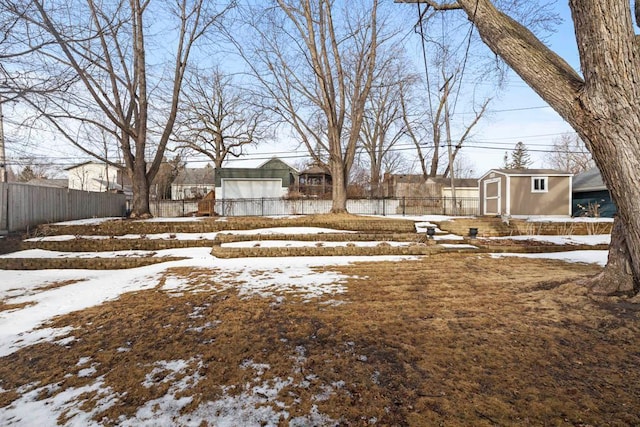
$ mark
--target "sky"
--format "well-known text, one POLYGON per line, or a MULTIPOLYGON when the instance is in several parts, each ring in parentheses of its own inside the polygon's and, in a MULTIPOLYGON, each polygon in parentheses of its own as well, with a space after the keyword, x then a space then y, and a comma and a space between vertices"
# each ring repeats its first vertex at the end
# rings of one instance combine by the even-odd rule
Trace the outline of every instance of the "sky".
MULTIPOLYGON (((338 296, 349 291, 344 284, 349 278, 331 267, 362 261, 384 261, 406 259, 415 257, 333 257, 281 257, 276 264, 272 258, 238 258, 224 259, 212 257, 210 248, 184 248, 158 251, 124 251, 99 253, 108 257, 175 256, 183 259, 123 270, 0 270, 0 301, 9 304, 28 303, 24 306, 0 312, 0 356, 6 356, 40 342, 51 342, 64 346, 75 340, 72 328, 46 328, 46 323, 54 317, 96 306, 116 299, 124 293, 155 288, 172 296, 201 291, 215 291, 208 282, 195 285, 184 277, 170 276, 160 280, 168 269, 176 267, 193 268, 204 267, 218 271, 221 289, 232 289, 245 298, 258 297, 277 300, 284 294, 297 294, 309 302, 328 296, 330 303, 340 304, 338 296), (47 286, 54 283, 65 283, 61 286, 47 286)), ((205 401, 185 413, 183 409, 192 401, 187 397, 178 397, 190 381, 173 381, 170 374, 160 381, 172 381, 164 397, 142 403, 135 414, 118 420, 121 426, 183 425, 196 426, 205 421, 221 426, 256 425, 277 425, 282 414, 272 409, 279 407, 285 412, 286 406, 277 404, 278 393, 285 385, 262 382, 259 374, 239 396, 228 395, 224 389, 217 400, 205 401)), ((96 375, 94 355, 87 354, 78 361, 78 375, 92 380, 86 386, 69 388, 59 393, 43 393, 57 386, 50 384, 31 383, 17 389, 19 397, 10 405, 0 408, 0 426, 36 425, 41 426, 57 425, 57 418, 63 414, 67 426, 87 426, 100 425, 91 416, 117 403, 118 396, 104 384, 104 378, 96 375), (95 392, 98 405, 87 412, 82 402, 95 392)), ((608 253, 605 249, 541 254, 495 254, 491 256, 517 256, 558 259, 570 262, 605 263, 608 253)), ((270 233, 319 233, 336 230, 300 227, 263 229, 261 240, 243 242, 243 246, 289 244, 314 245, 318 242, 269 242, 266 237, 270 233)), ((559 243, 601 244, 609 242, 609 235, 589 236, 523 236, 519 237, 559 243)), ((4 255, 0 257, 65 258, 99 256, 96 253, 58 252, 39 250, 28 250, 4 255)), ((290 425, 324 425, 330 422, 313 410, 290 425)), ((213 234, 183 233, 172 237, 168 234, 145 236, 150 239, 183 239, 214 238, 213 234)), ((178 373, 188 365, 190 361, 168 360, 158 367, 178 373)), ((418 232, 446 217, 413 217, 418 232)), ((97 223, 107 219, 94 219, 66 223, 97 223)), ((152 387, 154 376, 150 374, 145 386, 152 387)), ((64 238, 51 236, 39 239, 50 240, 64 238)), ((123 346, 117 351, 129 352, 129 347, 123 346)), ((256 233, 239 230, 226 233, 256 233)), ((271 369, 267 364, 260 369, 271 369)), ((70 240, 77 236, 65 236, 70 240)))
MULTIPOLYGON (((510 72, 506 89, 494 96, 489 107, 489 114, 478 124, 471 138, 461 153, 466 166, 473 171, 471 175, 478 177, 490 169, 502 166, 505 152, 512 150, 517 142, 522 141, 528 148, 533 162, 532 167, 544 167, 545 152, 552 146, 553 140, 565 133, 573 133, 571 127, 556 113, 515 74, 510 72)), ((30 152, 49 157, 64 167, 87 160, 74 149, 66 146, 61 140, 46 134, 34 135, 26 135, 22 143, 12 143, 15 124, 20 122, 20 107, 15 105, 4 106, 5 132, 7 139, 7 154, 9 158, 21 157, 30 152)), ((287 137, 283 137, 281 142, 261 145, 242 161, 229 161, 228 167, 250 167, 257 166, 272 156, 278 156, 293 166, 299 166, 304 160, 306 153, 303 147, 299 147, 287 137)), ((556 3, 555 10, 563 20, 556 32, 548 37, 549 46, 561 55, 569 64, 578 70, 579 64, 568 6, 564 0, 556 3)), ((416 51, 418 34, 413 33, 413 28, 407 28, 407 46, 413 46, 412 56, 417 68, 421 66, 420 52, 416 51)), ((206 160, 202 158, 191 157, 190 167, 203 167, 206 160)), ((413 149, 406 149, 405 153, 410 157, 415 157, 413 149)), ((412 27, 413 22, 409 22, 406 27, 412 27)), ((393 5, 399 8, 409 5, 393 5)), ((418 170, 414 161, 414 171, 418 170)))
MULTIPOLYGON (((518 141, 523 141, 528 148, 535 167, 543 167, 545 154, 534 150, 547 150, 552 144, 554 139, 567 132, 575 134, 574 130, 525 83, 514 73, 510 71, 510 83, 508 89, 492 105, 491 109, 505 112, 496 113, 479 126, 476 136, 478 143, 471 145, 501 147, 511 150, 518 141), (493 141, 497 144, 486 144, 482 141, 493 141)), ((556 3, 556 12, 564 19, 557 32, 548 37, 548 45, 568 62, 574 69, 579 71, 579 59, 568 5, 563 1, 556 3)), ((474 148, 470 147, 464 152, 476 162, 479 172, 503 165, 504 149, 488 149, 474 148)))
MULTIPOLYGON (((528 148, 532 163, 531 167, 541 168, 546 166, 545 158, 555 139, 566 133, 575 134, 572 128, 518 76, 514 72, 509 71, 506 88, 501 92, 493 94, 489 109, 489 114, 477 125, 469 142, 461 152, 466 165, 473 170, 473 176, 479 177, 491 168, 503 167, 505 151, 512 151, 518 141, 523 141, 528 148)), ((555 12, 563 19, 556 32, 548 35, 546 41, 549 46, 569 63, 574 69, 579 70, 579 62, 569 7, 563 0, 555 4, 555 12)), ((255 150, 256 161, 230 161, 230 166, 238 166, 242 163, 248 165, 257 164, 272 155, 282 156, 284 160, 294 164, 298 161, 294 156, 305 151, 301 148, 294 152, 295 144, 275 146, 263 146, 255 150)), ((419 36, 409 29, 407 46, 417 70, 423 66, 421 54, 417 42, 419 36)), ((463 106, 462 114, 468 113, 469 106, 463 106)), ((406 150, 409 155, 413 154, 413 150, 406 150)), ((396 5, 400 7, 409 5, 396 5)))

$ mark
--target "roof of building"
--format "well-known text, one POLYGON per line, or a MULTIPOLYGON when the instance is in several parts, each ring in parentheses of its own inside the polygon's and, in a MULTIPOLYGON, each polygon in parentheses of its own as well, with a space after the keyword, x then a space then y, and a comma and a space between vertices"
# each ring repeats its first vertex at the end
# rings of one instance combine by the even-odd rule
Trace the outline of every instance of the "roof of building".
POLYGON ((274 156, 270 159, 257 166, 257 168, 263 169, 267 168, 272 169, 286 169, 291 170, 295 172, 299 172, 295 168, 290 165, 279 158, 274 156))
POLYGON ((315 175, 322 174, 331 175, 331 174, 328 168, 324 166, 317 163, 314 163, 307 168, 300 172, 301 175, 315 175))
MULTIPOLYGON (((478 188, 478 180, 474 178, 470 179, 464 179, 460 178, 460 179, 456 178, 454 181, 454 186, 460 188, 466 187, 473 188, 478 188)), ((451 185, 451 179, 447 177, 446 178, 440 177, 434 177, 430 179, 434 180, 433 181, 446 187, 451 185)))
POLYGON ((212 167, 206 167, 204 168, 185 168, 180 170, 173 183, 177 185, 215 185, 215 169, 212 167))
MULTIPOLYGON (((389 176, 394 178, 397 183, 422 183, 426 181, 429 181, 446 187, 451 185, 451 178, 439 176, 433 177, 428 177, 426 180, 422 174, 395 174, 389 176)), ((454 186, 459 188, 466 187, 473 188, 478 187, 478 181, 475 177, 470 179, 454 178, 454 186)))
POLYGON ((488 171, 479 178, 480 180, 484 178, 491 173, 494 172, 509 176, 532 176, 536 175, 559 176, 565 176, 569 177, 574 175, 572 173, 564 171, 552 169, 512 169, 496 168, 488 171))
POLYGON ((598 191, 607 190, 607 188, 603 180, 600 171, 595 167, 586 171, 576 175, 573 180, 573 191, 577 192, 598 191))
POLYGON ((503 168, 499 169, 492 169, 506 174, 513 175, 537 175, 546 174, 567 175, 573 175, 569 172, 553 169, 530 169, 526 168, 520 169, 506 169, 503 168))
POLYGON ((30 180, 25 184, 40 186, 49 187, 64 188, 68 188, 68 179, 64 178, 65 179, 53 179, 39 178, 35 178, 30 180))

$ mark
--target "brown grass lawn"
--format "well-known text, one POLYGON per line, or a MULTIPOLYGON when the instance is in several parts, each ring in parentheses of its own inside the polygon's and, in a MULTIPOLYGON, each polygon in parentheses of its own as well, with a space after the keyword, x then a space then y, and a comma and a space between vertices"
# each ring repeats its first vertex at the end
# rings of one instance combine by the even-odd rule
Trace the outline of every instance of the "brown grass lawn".
MULTIPOLYGON (((37 344, 0 359, 0 408, 12 404, 27 384, 60 386, 37 398, 49 398, 68 389, 92 384, 100 377, 115 398, 110 406, 98 407, 99 393, 92 389, 80 396, 76 410, 92 411, 97 422, 116 425, 150 401, 166 395, 181 380, 187 385, 174 392, 175 398, 192 397, 180 413, 186 417, 204 403, 249 393, 260 400, 259 407, 281 413, 279 425, 287 425, 297 417, 320 414, 305 424, 447 426, 571 426, 640 425, 640 349, 638 307, 621 299, 591 297, 576 281, 599 272, 599 267, 551 261, 513 258, 498 259, 476 254, 440 254, 413 261, 360 263, 341 267, 327 267, 348 276, 345 293, 308 301, 290 293, 276 297, 240 297, 233 288, 221 288, 216 270, 173 269, 164 276, 186 278, 198 292, 171 294, 159 288, 122 295, 118 300, 55 319, 51 327, 73 326, 75 340, 64 346, 52 343, 37 344), (170 370, 163 361, 184 360, 184 370, 170 370), (87 375, 77 375, 90 365, 94 370, 87 375), (90 357, 84 366, 78 361, 90 357)), ((193 415, 195 425, 216 425, 213 421, 193 415)), ((57 420, 64 424, 72 412, 65 412, 57 420)))

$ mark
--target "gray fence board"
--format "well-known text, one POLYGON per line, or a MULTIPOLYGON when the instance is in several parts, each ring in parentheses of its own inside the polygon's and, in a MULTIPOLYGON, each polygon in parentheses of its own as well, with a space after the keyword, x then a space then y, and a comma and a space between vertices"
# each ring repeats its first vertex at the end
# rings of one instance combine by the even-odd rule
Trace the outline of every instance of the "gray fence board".
POLYGON ((37 225, 55 222, 97 217, 123 216, 126 208, 126 200, 124 194, 90 192, 60 188, 45 187, 15 183, 2 183, 0 187, 0 202, 2 206, 0 210, 0 230, 4 229, 10 232, 26 230, 37 225))
POLYGON ((7 203, 8 183, 0 183, 0 234, 5 234, 8 232, 7 213, 7 203))
MULTIPOLYGON (((351 199, 347 201, 347 211, 353 214, 382 215, 463 215, 473 216, 479 214, 479 198, 404 198, 385 198, 375 199, 351 199)), ((273 216, 323 214, 331 211, 332 200, 308 199, 258 198, 260 199, 215 199, 215 212, 222 216, 273 216)), ((159 217, 195 216, 197 209, 197 202, 187 201, 158 200, 150 203, 152 215, 159 217)))

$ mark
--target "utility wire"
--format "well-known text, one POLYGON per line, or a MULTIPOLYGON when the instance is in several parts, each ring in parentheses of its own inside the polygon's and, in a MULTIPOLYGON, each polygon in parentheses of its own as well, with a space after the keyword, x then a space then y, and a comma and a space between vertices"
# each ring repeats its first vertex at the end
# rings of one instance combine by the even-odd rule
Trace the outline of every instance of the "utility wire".
POLYGON ((418 19, 419 31, 421 42, 421 47, 426 79, 427 86, 429 107, 430 117, 433 117, 433 110, 431 89, 427 56, 426 51, 426 46, 423 27, 423 18, 429 8, 429 5, 426 6, 424 13, 421 10, 421 3, 417 3, 418 19))
MULTIPOLYGON (((475 26, 475 20, 478 7, 479 3, 479 0, 476 0, 472 19, 471 20, 471 26, 468 33, 467 42, 463 63, 461 71, 460 78, 455 97, 453 107, 453 111, 455 112, 460 92, 462 86, 462 82, 468 59, 472 38, 473 30, 475 26)), ((444 37, 444 21, 443 23, 443 39, 444 37)))

